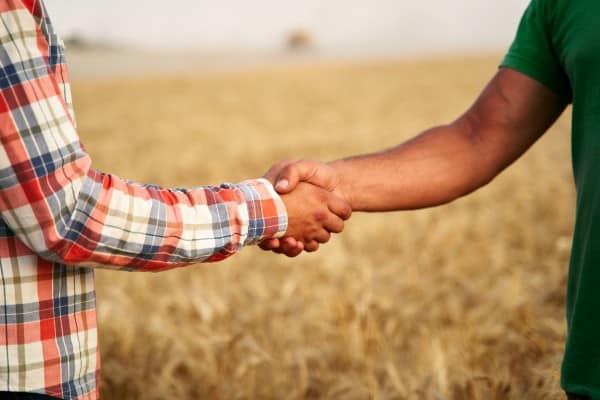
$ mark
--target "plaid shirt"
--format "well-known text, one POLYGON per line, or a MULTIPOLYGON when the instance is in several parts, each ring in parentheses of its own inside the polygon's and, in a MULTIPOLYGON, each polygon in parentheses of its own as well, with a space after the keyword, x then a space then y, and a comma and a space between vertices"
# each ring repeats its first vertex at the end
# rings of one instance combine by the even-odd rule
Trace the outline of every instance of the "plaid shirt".
POLYGON ((285 232, 287 222, 284 205, 268 182, 261 180, 247 181, 240 184, 174 190, 132 183, 92 169, 89 155, 83 149, 76 132, 62 43, 54 31, 41 0, 0 0, 0 7, 0 232, 0 343, 0 391, 28 391, 68 399, 97 399, 98 395, 99 360, 93 267, 110 266, 117 269, 141 271, 160 271, 202 261, 218 261, 230 256, 244 246, 285 232))

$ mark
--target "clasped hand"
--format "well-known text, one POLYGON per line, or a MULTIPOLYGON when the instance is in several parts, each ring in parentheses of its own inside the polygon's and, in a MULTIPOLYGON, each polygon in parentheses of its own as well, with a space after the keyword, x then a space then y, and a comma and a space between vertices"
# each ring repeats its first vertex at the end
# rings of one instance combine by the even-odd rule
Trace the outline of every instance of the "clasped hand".
POLYGON ((303 251, 313 252, 317 250, 320 244, 328 242, 332 233, 341 233, 344 228, 344 221, 350 218, 352 210, 347 200, 339 188, 339 181, 336 171, 329 165, 313 161, 289 161, 285 160, 274 165, 265 173, 264 178, 270 181, 281 196, 286 208, 288 216, 288 228, 283 238, 265 240, 259 246, 264 250, 268 250, 291 257, 295 257, 303 251))

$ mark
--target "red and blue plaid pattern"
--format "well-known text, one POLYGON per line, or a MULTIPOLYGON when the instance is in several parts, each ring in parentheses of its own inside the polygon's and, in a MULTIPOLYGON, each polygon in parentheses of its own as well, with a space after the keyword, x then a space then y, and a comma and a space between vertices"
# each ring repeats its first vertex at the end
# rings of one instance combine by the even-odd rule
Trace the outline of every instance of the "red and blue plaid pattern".
POLYGON ((283 233, 288 225, 284 205, 269 183, 263 180, 246 181, 240 184, 175 190, 133 183, 92 169, 90 158, 83 148, 77 136, 62 42, 56 36, 41 0, 2 0, 0 6, 0 236, 0 391, 28 391, 68 399, 98 399, 99 359, 93 269, 100 266, 139 271, 159 271, 203 261, 218 261, 235 253, 243 246, 283 233))

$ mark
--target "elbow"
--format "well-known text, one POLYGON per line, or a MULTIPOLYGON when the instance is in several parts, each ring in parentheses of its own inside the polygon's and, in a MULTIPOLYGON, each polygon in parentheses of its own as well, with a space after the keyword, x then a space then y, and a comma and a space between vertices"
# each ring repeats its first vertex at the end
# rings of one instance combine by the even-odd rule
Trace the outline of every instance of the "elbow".
POLYGON ((466 181, 464 185, 450 192, 449 200, 448 203, 468 195, 489 184, 493 180, 496 175, 494 174, 484 174, 486 175, 477 174, 466 181))
POLYGON ((449 166, 447 171, 448 177, 445 181, 439 183, 440 187, 445 187, 445 190, 439 191, 444 194, 440 203, 445 204, 453 202, 474 192, 492 182, 500 171, 497 170, 486 161, 484 157, 475 153, 472 157, 468 157, 458 168, 453 168, 449 166))
POLYGON ((22 243, 38 256, 48 261, 66 264, 75 264, 88 259, 95 247, 93 243, 94 236, 100 236, 101 232, 92 232, 86 225, 90 212, 86 207, 91 207, 96 204, 85 200, 92 192, 90 175, 93 171, 90 168, 91 161, 85 153, 81 153, 68 168, 54 170, 47 174, 47 178, 41 179, 38 190, 40 195, 44 195, 43 201, 39 201, 27 208, 8 207, 14 211, 4 220, 22 243), (69 182, 60 187, 48 186, 50 182, 69 182))
POLYGON ((457 130, 462 137, 467 149, 462 168, 464 178, 458 188, 453 193, 455 199, 465 196, 490 183, 506 166, 502 164, 498 155, 502 153, 498 148, 500 144, 495 138, 502 137, 503 133, 500 127, 487 125, 484 120, 471 113, 468 113, 454 123, 460 126, 457 130))
POLYGON ((485 186, 493 180, 493 177, 483 179, 472 179, 466 180, 463 184, 448 188, 445 192, 443 197, 437 200, 432 201, 429 205, 432 206, 444 205, 449 204, 466 196, 485 186))
POLYGON ((76 250, 76 249, 72 242, 64 238, 56 236, 51 238, 45 237, 33 238, 29 237, 27 241, 24 241, 31 251, 41 258, 51 262, 66 264, 76 264, 85 260, 85 252, 89 253, 88 251, 76 250))
POLYGON ((28 232, 22 232, 16 231, 17 236, 23 243, 27 247, 34 253, 44 259, 53 262, 70 265, 77 264, 85 261, 89 259, 93 249, 94 245, 90 239, 89 234, 82 230, 77 228, 81 226, 75 217, 76 211, 65 213, 59 218, 56 217, 41 219, 34 229, 28 229, 28 232))

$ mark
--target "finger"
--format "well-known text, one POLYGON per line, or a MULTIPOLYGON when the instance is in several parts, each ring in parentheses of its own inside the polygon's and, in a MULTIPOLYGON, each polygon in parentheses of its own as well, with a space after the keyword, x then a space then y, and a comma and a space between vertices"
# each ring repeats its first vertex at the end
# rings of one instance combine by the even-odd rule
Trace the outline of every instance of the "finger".
POLYGON ((258 244, 259 247, 263 250, 267 251, 271 251, 280 247, 280 243, 279 239, 275 238, 271 238, 263 241, 258 244))
POLYGON ((301 244, 301 242, 290 236, 286 236, 280 240, 281 244, 286 246, 286 248, 292 248, 297 247, 300 242, 301 244))
POLYGON ((304 245, 302 242, 293 240, 295 241, 284 241, 280 249, 282 253, 289 257, 295 257, 302 253, 304 249, 304 245))
POLYGON ((285 237, 281 239, 272 238, 264 241, 259 244, 259 247, 263 250, 267 251, 271 251, 277 254, 285 254, 289 256, 295 256, 299 254, 303 251, 303 244, 292 237, 285 237))
POLYGON ((325 229, 321 229, 316 233, 312 236, 313 240, 317 242, 322 244, 326 243, 330 240, 331 234, 325 229))
POLYGON ((281 172, 277 178, 275 185, 276 190, 282 194, 288 193, 292 191, 300 181, 307 182, 320 187, 329 191, 333 191, 337 185, 337 175, 334 169, 330 165, 315 161, 301 160, 286 166, 281 172))
POLYGON ((344 230, 345 224, 344 225, 344 220, 334 214, 330 214, 330 215, 323 223, 323 228, 327 230, 328 232, 333 233, 340 233, 344 230))
POLYGON ((345 199, 340 196, 334 194, 329 196, 328 203, 328 207, 330 211, 342 219, 347 221, 351 217, 352 213, 352 208, 345 199))
POLYGON ((318 250, 319 246, 319 244, 315 241, 310 241, 305 243, 304 244, 304 250, 307 252, 314 252, 318 250))
POLYGON ((295 160, 285 159, 284 159, 271 166, 267 172, 263 175, 263 179, 264 178, 271 182, 271 184, 274 184, 282 170, 286 168, 288 166, 296 162, 295 160))
POLYGON ((293 258, 298 256, 299 255, 304 251, 304 246, 302 245, 298 245, 300 246, 296 247, 292 250, 285 253, 287 257, 293 258))

